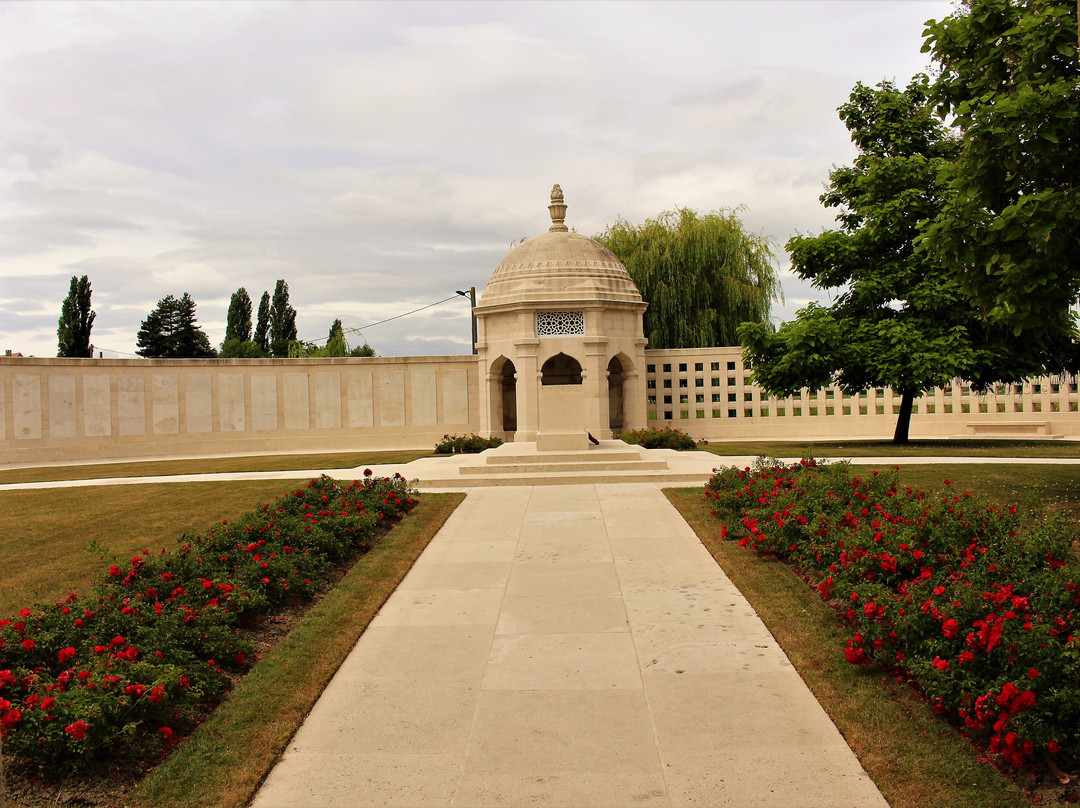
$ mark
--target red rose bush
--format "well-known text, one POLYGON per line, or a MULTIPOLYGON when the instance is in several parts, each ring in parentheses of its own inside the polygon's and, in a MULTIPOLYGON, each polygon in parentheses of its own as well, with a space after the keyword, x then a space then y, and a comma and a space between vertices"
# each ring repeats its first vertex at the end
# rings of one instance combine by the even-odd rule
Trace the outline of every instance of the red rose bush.
POLYGON ((823 465, 811 459, 792 465, 761 461, 753 468, 722 470, 707 484, 705 497, 733 539, 756 553, 789 562, 852 629, 844 653, 849 663, 903 670, 921 688, 935 708, 1010 767, 1043 766, 1070 768, 1080 755, 1080 645, 1075 634, 1080 607, 1080 563, 1074 549, 1078 536, 1073 524, 987 503, 967 493, 955 493, 946 479, 944 493, 932 494, 898 486, 896 473, 858 472, 847 464, 823 465))
POLYGON ((93 585, 92 594, 84 599, 71 595, 62 603, 23 609, 10 619, 0 620, 0 729, 4 752, 19 765, 49 776, 61 776, 110 759, 145 759, 166 751, 184 736, 226 692, 234 675, 244 672, 252 650, 248 634, 258 619, 294 603, 306 601, 326 584, 336 567, 372 547, 376 539, 415 504, 415 494, 401 477, 365 479, 346 486, 324 477, 232 522, 222 522, 201 535, 181 537, 178 549, 153 555, 147 549, 124 564, 113 564, 93 585))

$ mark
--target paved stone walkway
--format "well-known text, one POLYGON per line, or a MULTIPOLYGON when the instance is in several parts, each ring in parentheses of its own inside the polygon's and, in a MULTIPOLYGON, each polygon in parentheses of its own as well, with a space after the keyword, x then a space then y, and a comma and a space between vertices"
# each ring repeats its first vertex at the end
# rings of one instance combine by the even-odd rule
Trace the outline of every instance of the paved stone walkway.
POLYGON ((655 484, 473 488, 363 635, 258 793, 254 808, 361 806, 737 806, 741 808, 887 808, 885 801, 761 622, 655 484))

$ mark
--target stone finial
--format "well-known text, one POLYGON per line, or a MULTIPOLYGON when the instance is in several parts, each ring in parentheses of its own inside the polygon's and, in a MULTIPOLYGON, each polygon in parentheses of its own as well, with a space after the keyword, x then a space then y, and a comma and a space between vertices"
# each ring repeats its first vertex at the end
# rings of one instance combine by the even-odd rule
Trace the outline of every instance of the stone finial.
POLYGON ((551 202, 549 209, 552 220, 552 224, 549 229, 550 232, 568 232, 568 229, 564 222, 566 209, 567 207, 564 203, 564 194, 559 184, 553 186, 551 194, 551 202))

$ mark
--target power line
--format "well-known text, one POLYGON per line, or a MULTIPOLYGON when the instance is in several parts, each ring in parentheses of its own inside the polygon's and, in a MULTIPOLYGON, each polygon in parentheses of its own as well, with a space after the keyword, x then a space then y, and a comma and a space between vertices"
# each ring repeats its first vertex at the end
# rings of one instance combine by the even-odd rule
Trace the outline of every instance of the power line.
MULTIPOLYGON (((456 294, 443 299, 423 306, 408 312, 401 314, 354 329, 358 331, 376 326, 414 314, 457 298, 457 294, 456 294)), ((138 354, 129 353, 95 345, 94 349, 122 355, 125 356, 138 357, 138 354)), ((321 339, 312 341, 315 343, 326 341, 321 339)))
POLYGON ((455 294, 442 300, 426 305, 414 310, 361 327, 361 329, 369 328, 407 316, 457 298, 456 292, 455 294))
MULTIPOLYGON (((408 312, 391 317, 360 327, 348 327, 342 326, 348 330, 360 331, 411 315, 432 307, 436 306, 457 298, 457 294, 432 303, 423 306, 408 312)), ((326 342, 326 338, 310 341, 316 344, 322 342, 326 342)))

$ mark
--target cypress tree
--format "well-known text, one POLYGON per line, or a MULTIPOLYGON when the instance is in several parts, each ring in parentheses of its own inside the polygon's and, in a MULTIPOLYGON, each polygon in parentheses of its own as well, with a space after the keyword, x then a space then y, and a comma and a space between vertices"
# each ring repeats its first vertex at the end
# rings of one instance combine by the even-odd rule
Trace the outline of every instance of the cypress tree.
POLYGON ((265 354, 270 354, 270 341, 269 337, 270 329, 270 297, 269 293, 264 291, 259 304, 256 327, 254 335, 254 341, 260 350, 265 354))
POLYGON ((297 339, 296 312, 289 302, 289 290, 287 284, 283 279, 278 279, 269 310, 270 331, 269 336, 271 353, 276 357, 288 357, 289 343, 297 339))
POLYGON ((58 324, 58 357, 77 357, 88 358, 92 356, 90 337, 92 326, 97 314, 91 308, 91 287, 88 276, 84 275, 80 278, 71 277, 68 295, 63 302, 58 324))
POLYGON ((244 342, 252 339, 252 302, 245 288, 241 287, 232 295, 228 311, 225 340, 237 340, 244 342))

